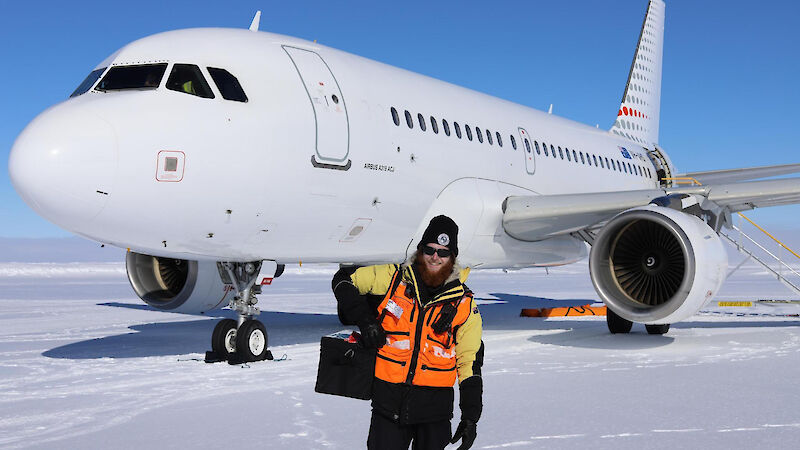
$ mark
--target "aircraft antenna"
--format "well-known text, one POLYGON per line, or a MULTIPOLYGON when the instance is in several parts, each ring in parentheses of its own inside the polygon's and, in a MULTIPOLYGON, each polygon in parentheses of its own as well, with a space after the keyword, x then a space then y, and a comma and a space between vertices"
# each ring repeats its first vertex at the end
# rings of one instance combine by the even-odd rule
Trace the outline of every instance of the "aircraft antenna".
POLYGON ((553 110, 553 104, 550 104, 548 111, 548 114, 552 114, 553 110))
POLYGON ((255 15, 253 19, 249 28, 250 30, 255 32, 259 30, 260 20, 261 16, 261 12, 262 11, 258 10, 255 15))

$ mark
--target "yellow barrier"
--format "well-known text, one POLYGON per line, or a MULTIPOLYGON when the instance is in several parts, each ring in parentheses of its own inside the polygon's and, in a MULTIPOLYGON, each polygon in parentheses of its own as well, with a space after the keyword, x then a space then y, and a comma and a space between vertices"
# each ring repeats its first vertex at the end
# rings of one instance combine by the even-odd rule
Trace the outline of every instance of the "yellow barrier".
POLYGON ((749 301, 720 301, 719 303, 718 301, 718 306, 723 307, 751 307, 753 306, 753 302, 749 301))

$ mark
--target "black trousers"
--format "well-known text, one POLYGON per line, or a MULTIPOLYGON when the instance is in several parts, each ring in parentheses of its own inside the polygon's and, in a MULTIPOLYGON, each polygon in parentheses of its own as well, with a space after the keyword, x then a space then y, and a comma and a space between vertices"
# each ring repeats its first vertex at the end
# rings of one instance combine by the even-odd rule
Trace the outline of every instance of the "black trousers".
POLYGON ((367 445, 368 450, 407 450, 413 440, 413 450, 443 450, 448 444, 451 437, 451 425, 449 420, 409 425, 401 425, 373 411, 372 415, 367 445))

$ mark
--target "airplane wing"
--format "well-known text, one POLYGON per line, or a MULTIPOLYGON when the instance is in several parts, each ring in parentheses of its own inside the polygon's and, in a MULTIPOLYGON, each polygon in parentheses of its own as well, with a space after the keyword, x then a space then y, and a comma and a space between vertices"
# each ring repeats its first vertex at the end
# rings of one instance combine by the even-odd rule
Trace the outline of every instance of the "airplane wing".
POLYGON ((654 199, 672 194, 688 194, 702 197, 725 212, 731 213, 763 207, 800 203, 800 178, 783 179, 684 187, 600 193, 591 193, 508 197, 503 204, 503 224, 507 233, 513 237, 525 241, 535 241, 599 226, 617 214, 628 209, 649 204, 654 199))
POLYGON ((759 167, 717 170, 713 171, 695 172, 674 175, 675 178, 691 178, 698 181, 703 185, 715 183, 731 183, 796 173, 800 172, 800 164, 788 164, 784 165, 764 166, 759 167))

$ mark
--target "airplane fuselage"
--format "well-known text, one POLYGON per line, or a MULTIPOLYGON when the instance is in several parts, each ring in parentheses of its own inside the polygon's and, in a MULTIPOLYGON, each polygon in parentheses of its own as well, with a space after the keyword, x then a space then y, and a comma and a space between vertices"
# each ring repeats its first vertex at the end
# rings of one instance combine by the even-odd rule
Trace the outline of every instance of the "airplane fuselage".
POLYGON ((476 267, 514 267, 570 263, 587 255, 584 243, 568 235, 536 242, 523 242, 509 237, 502 228, 502 201, 509 196, 646 189, 658 186, 656 171, 642 146, 603 130, 300 39, 268 33, 228 29, 191 29, 157 34, 129 44, 96 68, 167 62, 164 78, 158 88, 101 92, 93 88, 46 111, 27 127, 17 142, 9 164, 16 188, 42 216, 79 235, 142 253, 179 258, 237 261, 257 260, 364 263, 402 260, 430 217, 443 212, 455 218, 460 227, 461 261, 476 267), (163 87, 175 63, 198 65, 211 86, 215 98, 203 98, 163 87), (247 95, 247 102, 225 100, 208 74, 208 68, 223 68, 236 77, 247 95), (35 173, 14 169, 36 165, 35 173))

